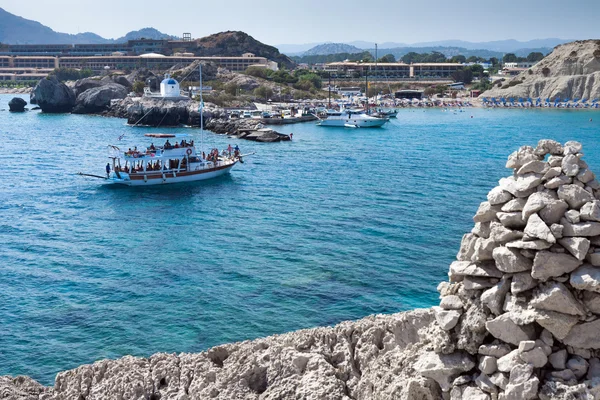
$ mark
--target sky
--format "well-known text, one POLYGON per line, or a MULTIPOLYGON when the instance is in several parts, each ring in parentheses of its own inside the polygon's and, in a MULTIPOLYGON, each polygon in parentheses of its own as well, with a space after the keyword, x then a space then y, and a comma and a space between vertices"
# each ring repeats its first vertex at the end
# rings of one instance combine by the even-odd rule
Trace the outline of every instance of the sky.
POLYGON ((153 27, 165 33, 181 36, 183 32, 189 32, 196 38, 227 30, 240 30, 267 44, 295 44, 319 42, 349 42, 357 40, 377 42, 392 42, 411 43, 455 39, 475 42, 508 39, 527 40, 545 38, 577 39, 600 38, 598 19, 600 15, 600 0, 506 0, 492 1, 462 0, 409 0, 399 0, 370 2, 363 0, 303 0, 299 1, 263 0, 218 0, 214 1, 182 0, 168 2, 163 0, 25 0, 0 0, 0 6, 7 11, 25 18, 35 20, 57 31, 66 33, 93 32, 107 38, 119 37, 132 30, 153 27))

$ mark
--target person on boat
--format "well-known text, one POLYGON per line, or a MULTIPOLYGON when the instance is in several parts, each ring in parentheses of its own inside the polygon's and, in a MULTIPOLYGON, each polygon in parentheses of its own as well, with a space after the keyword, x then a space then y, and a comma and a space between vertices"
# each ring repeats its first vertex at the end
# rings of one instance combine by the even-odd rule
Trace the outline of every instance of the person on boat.
POLYGON ((194 147, 194 142, 192 139, 190 143, 189 142, 189 147, 194 147))
POLYGON ((172 146, 168 139, 167 140, 165 143, 164 148, 167 149, 171 149, 172 147, 172 146))
POLYGON ((111 169, 110 163, 107 163, 106 168, 106 172, 107 178, 109 177, 111 169))
POLYGON ((175 148, 179 148, 180 147, 178 142, 175 142, 174 148, 175 146, 175 148))
POLYGON ((206 155, 204 151, 202 153, 202 157, 205 161, 206 159, 206 155))
POLYGON ((153 150, 157 150, 156 149, 153 143, 151 143, 150 148, 150 150, 155 151, 153 150))
POLYGON ((290 139, 291 141, 293 137, 293 133, 290 133, 289 138, 290 136, 290 139))
POLYGON ((231 144, 229 144, 227 149, 229 156, 231 156, 233 148, 232 148, 231 144))

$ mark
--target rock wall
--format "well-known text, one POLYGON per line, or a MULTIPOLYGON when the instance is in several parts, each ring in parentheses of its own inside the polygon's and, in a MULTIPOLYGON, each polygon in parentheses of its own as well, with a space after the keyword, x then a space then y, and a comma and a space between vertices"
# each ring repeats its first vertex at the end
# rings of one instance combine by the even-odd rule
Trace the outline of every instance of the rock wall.
POLYGON ((20 400, 173 399, 260 399, 425 400, 600 399, 600 185, 584 160, 581 143, 541 140, 535 148, 524 146, 510 155, 506 166, 514 171, 490 191, 474 217, 474 229, 463 236, 457 258, 449 267, 449 281, 439 283, 440 306, 397 314, 372 316, 353 322, 344 322, 334 327, 303 330, 256 340, 219 346, 197 354, 156 354, 148 358, 124 357, 117 360, 104 360, 57 374, 54 387, 44 387, 26 377, 0 377, 0 398, 20 400))
POLYGON ((573 42, 557 46, 553 51, 535 66, 513 78, 509 78, 510 81, 522 82, 514 86, 504 89, 497 87, 483 93, 482 97, 510 98, 549 98, 554 99, 558 97, 562 99, 568 98, 572 99, 576 98, 592 100, 600 97, 600 40, 587 40, 573 42))

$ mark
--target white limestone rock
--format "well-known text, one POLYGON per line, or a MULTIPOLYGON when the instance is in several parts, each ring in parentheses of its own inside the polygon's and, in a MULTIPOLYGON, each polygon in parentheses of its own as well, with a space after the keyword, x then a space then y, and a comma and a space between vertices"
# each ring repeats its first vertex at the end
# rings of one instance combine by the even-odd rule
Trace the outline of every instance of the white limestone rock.
POLYGON ((495 384, 493 384, 489 377, 489 376, 484 373, 480 373, 475 380, 475 384, 483 391, 488 393, 492 393, 497 394, 498 390, 495 384))
POLYGON ((490 396, 479 388, 469 386, 464 389, 460 396, 460 400, 490 400, 490 396))
POLYGON ((567 337, 571 330, 579 322, 579 317, 567 314, 562 314, 557 312, 541 310, 537 310, 535 321, 541 326, 553 334, 557 339, 562 340, 567 337))
POLYGON ((559 239, 558 242, 561 245, 570 253, 576 258, 581 261, 585 259, 590 247, 590 242, 588 239, 579 237, 569 237, 567 238, 559 239))
POLYGON ((591 292, 586 290, 587 291, 583 291, 583 296, 582 301, 589 311, 596 314, 600 314, 600 294, 595 292, 591 292))
POLYGON ((526 364, 520 357, 520 353, 517 348, 506 355, 498 359, 497 363, 497 367, 498 371, 503 372, 510 372, 514 366, 519 365, 526 364))
POLYGON ((553 235, 556 239, 561 239, 563 236, 563 232, 564 226, 559 224, 553 223, 550 227, 550 229, 553 235))
POLYGON ((504 212, 509 213, 522 211, 528 199, 526 198, 515 198, 502 206, 501 211, 504 212))
POLYGON ((600 318, 591 322, 580 323, 572 327, 568 335, 563 339, 563 343, 570 346, 588 349, 600 349, 600 318))
POLYGON ((568 210, 564 215, 567 220, 568 221, 573 224, 579 223, 580 221, 580 214, 578 211, 574 210, 568 210))
POLYGON ((543 157, 548 154, 555 155, 563 155, 564 149, 562 145, 558 142, 553 140, 547 139, 543 139, 538 142, 538 144, 534 150, 534 154, 543 157))
POLYGON ((488 356, 493 357, 497 359, 509 354, 511 350, 510 346, 504 343, 499 343, 495 344, 483 344, 478 348, 478 353, 484 356, 488 356))
POLYGON ((522 146, 516 151, 509 155, 508 160, 506 164, 506 168, 511 168, 516 169, 521 167, 525 164, 531 161, 538 160, 542 159, 544 157, 539 156, 534 153, 534 149, 530 146, 522 146))
POLYGON ((510 279, 503 279, 491 288, 483 292, 481 296, 481 303, 488 307, 495 315, 501 314, 504 301, 506 295, 510 289, 510 279))
MULTIPOLYGON (((548 164, 552 167, 559 167, 562 165, 562 161, 563 157, 562 155, 553 155, 548 158, 548 164)), ((561 170, 562 172, 562 167, 561 170)))
POLYGON ((518 239, 523 237, 523 233, 519 231, 508 229, 500 223, 494 221, 490 223, 491 230, 490 235, 490 239, 497 243, 501 244, 518 239))
POLYGON ((548 181, 556 177, 560 176, 562 172, 562 168, 560 167, 551 167, 544 175, 542 179, 544 181, 548 181))
POLYGON ((441 301, 440 303, 440 307, 445 310, 462 310, 464 306, 464 304, 458 295, 450 295, 448 296, 444 296, 441 301))
POLYGON ((572 224, 565 219, 567 218, 562 218, 559 224, 563 225, 563 237, 571 237, 575 236, 582 237, 591 237, 600 235, 600 222, 595 222, 589 221, 585 222, 581 222, 577 224, 572 224))
POLYGON ((535 330, 532 325, 526 325, 520 326, 514 323, 507 314, 503 314, 485 323, 487 331, 491 333, 495 337, 507 343, 517 345, 524 340, 531 340, 535 339, 535 330))
POLYGON ((533 369, 530 365, 516 365, 510 372, 509 381, 503 394, 505 400, 527 400, 536 398, 538 393, 539 379, 536 375, 532 377, 533 369))
POLYGON ((585 258, 587 262, 593 266, 598 267, 600 267, 600 252, 596 252, 592 253, 588 253, 585 258))
POLYGON ((452 380, 461 373, 471 370, 475 365, 474 361, 467 353, 457 352, 450 354, 440 354, 433 352, 427 352, 419 357, 414 366, 415 370, 423 376, 435 380, 440 386, 442 391, 446 392, 450 390, 452 380))
POLYGON ((589 359, 589 365, 587 374, 586 378, 589 380, 598 379, 600 378, 600 361, 597 357, 593 357, 589 359))
POLYGON ((600 201, 594 200, 583 205, 580 210, 580 219, 583 221, 591 221, 600 222, 600 201))
POLYGON ((530 215, 536 213, 540 210, 544 208, 548 204, 554 202, 556 199, 549 194, 544 192, 536 192, 529 196, 525 205, 523 208, 522 213, 523 220, 527 221, 530 215))
POLYGON ((540 284, 535 292, 534 297, 531 299, 530 304, 537 309, 549 311, 555 311, 560 313, 581 316, 586 315, 585 308, 575 298, 571 292, 562 283, 556 282, 549 282, 544 284, 540 284))
POLYGON ((508 273, 522 272, 523 271, 531 270, 533 264, 531 260, 521 255, 518 249, 503 247, 498 247, 493 250, 493 257, 496 263, 497 269, 503 272, 508 273))
POLYGON ((576 185, 570 184, 560 186, 557 192, 559 199, 565 200, 572 209, 579 209, 586 203, 594 200, 593 196, 583 188, 576 185))
POLYGON ((555 189, 559 188, 564 185, 567 185, 572 183, 572 178, 569 177, 565 175, 561 175, 547 181, 544 185, 545 188, 550 189, 555 189))
POLYGON ((457 260, 462 261, 470 261, 474 251, 475 243, 478 239, 476 235, 472 233, 468 233, 462 236, 461 245, 459 251, 457 255, 457 260))
POLYGON ((447 331, 453 329, 457 324, 463 312, 456 310, 446 310, 440 307, 434 306, 432 308, 434 312, 436 320, 442 329, 447 331))
POLYGON ((480 237, 485 239, 489 238, 490 230, 490 223, 488 222, 483 223, 479 222, 476 222, 471 232, 476 235, 480 237))
POLYGON ((580 170, 576 176, 577 180, 578 180, 583 183, 587 183, 595 179, 595 176, 593 172, 586 168, 582 168, 584 169, 580 169, 580 170))
POLYGON ((588 264, 585 264, 580 267, 571 273, 569 282, 573 288, 580 290, 585 290, 593 292, 600 292, 600 269, 588 264))
POLYGON ((480 290, 489 288, 494 286, 498 281, 498 279, 492 278, 493 279, 465 276, 462 282, 463 286, 466 290, 480 290))
POLYGON ((517 172, 517 175, 524 175, 528 173, 545 174, 550 167, 546 162, 538 160, 533 160, 520 167, 517 172))
POLYGON ((582 149, 582 145, 580 142, 574 141, 570 141, 566 142, 563 148, 563 153, 565 156, 567 155, 580 153, 582 149))
POLYGON ((534 279, 529 271, 525 271, 527 272, 516 273, 512 276, 511 285, 511 294, 517 294, 532 289, 538 285, 538 281, 534 279))
POLYGON ((531 250, 544 250, 552 247, 552 243, 547 242, 543 240, 531 240, 527 241, 521 240, 517 240, 519 241, 515 241, 507 243, 506 246, 508 248, 524 249, 531 250))
POLYGON ((488 222, 493 220, 496 218, 496 214, 502 209, 499 205, 492 205, 487 201, 481 203, 473 219, 474 222, 488 222))
POLYGON ((510 193, 498 186, 493 189, 488 193, 487 198, 490 205, 500 205, 506 203, 514 198, 510 193))
POLYGON ((470 276, 494 278, 501 278, 504 274, 496 268, 494 262, 478 262, 478 263, 459 261, 455 261, 450 266, 449 277, 450 275, 451 280, 463 276, 470 276))
POLYGON ((497 372, 489 377, 492 383, 503 390, 505 390, 506 386, 508 383, 508 378, 504 373, 500 372, 497 372))
POLYGON ((532 269, 532 278, 545 281, 553 277, 557 277, 574 270, 582 264, 582 261, 568 254, 554 253, 547 251, 540 251, 535 256, 532 269))
POLYGON ((486 239, 478 238, 475 242, 473 254, 471 258, 472 262, 481 262, 493 260, 493 250, 497 247, 501 245, 496 242, 491 238, 486 239))
POLYGON ((547 356, 541 347, 536 347, 529 351, 524 351, 520 353, 521 359, 526 363, 531 365, 535 368, 543 368, 547 364, 548 360, 547 356))
POLYGON ((478 367, 480 371, 488 376, 493 374, 497 369, 497 359, 496 357, 488 356, 484 356, 480 359, 478 367))
POLYGON ((572 154, 565 155, 565 156, 562 160, 561 167, 563 171, 566 176, 572 177, 576 176, 580 169, 579 164, 579 158, 572 154))
POLYGON ((497 212, 497 217, 500 221, 503 226, 510 229, 522 229, 526 226, 526 222, 523 218, 521 212, 497 212))
POLYGON ((562 200, 554 200, 550 202, 547 202, 545 207, 538 212, 538 214, 543 221, 548 225, 560 222, 560 221, 564 214, 568 209, 568 205, 566 201, 562 200))
POLYGON ((529 218, 526 226, 524 232, 528 236, 541 239, 546 241, 550 243, 555 243, 556 240, 549 228, 540 217, 536 214, 532 214, 529 218))

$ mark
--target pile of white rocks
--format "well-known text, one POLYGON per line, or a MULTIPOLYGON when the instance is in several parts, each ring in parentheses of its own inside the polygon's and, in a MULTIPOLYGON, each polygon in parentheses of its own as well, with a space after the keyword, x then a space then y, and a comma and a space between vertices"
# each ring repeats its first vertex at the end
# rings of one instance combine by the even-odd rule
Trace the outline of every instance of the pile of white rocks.
POLYGON ((563 145, 551 140, 541 140, 535 148, 524 146, 509 156, 506 166, 514 171, 512 176, 501 179, 498 186, 491 190, 473 218, 475 225, 471 232, 464 235, 456 261, 450 265, 449 282, 443 282, 438 287, 441 297, 440 305, 434 309, 437 322, 450 338, 440 346, 420 357, 418 369, 423 376, 432 378, 439 383, 446 399, 531 399, 564 398, 599 399, 600 395, 600 203, 600 185, 584 160, 581 143, 571 141, 563 145))

